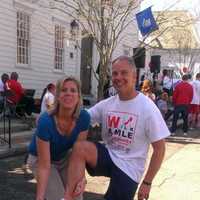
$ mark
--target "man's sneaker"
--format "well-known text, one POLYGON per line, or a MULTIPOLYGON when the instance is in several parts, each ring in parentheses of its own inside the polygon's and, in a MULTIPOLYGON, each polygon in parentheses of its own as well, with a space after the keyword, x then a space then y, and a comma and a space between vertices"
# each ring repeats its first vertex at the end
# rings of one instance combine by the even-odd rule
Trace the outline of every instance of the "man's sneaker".
POLYGON ((183 136, 187 136, 188 135, 186 131, 185 133, 184 131, 183 136))
POLYGON ((173 132, 172 131, 171 136, 175 136, 175 133, 173 132))

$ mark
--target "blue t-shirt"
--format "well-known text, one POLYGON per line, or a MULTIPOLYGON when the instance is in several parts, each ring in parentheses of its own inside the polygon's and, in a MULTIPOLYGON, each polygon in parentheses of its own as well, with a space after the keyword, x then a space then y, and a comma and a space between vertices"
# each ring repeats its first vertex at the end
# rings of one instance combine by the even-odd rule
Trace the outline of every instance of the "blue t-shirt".
POLYGON ((80 113, 79 117, 76 122, 76 124, 70 135, 71 136, 64 136, 59 133, 56 126, 55 121, 53 116, 48 114, 49 113, 45 112, 39 117, 37 128, 31 142, 29 146, 29 153, 33 155, 37 156, 36 137, 36 136, 42 140, 46 141, 50 143, 50 150, 51 160, 54 161, 58 161, 64 157, 69 149, 71 148, 77 139, 81 131, 85 131, 88 130, 90 123, 90 116, 86 110, 82 109, 80 113))

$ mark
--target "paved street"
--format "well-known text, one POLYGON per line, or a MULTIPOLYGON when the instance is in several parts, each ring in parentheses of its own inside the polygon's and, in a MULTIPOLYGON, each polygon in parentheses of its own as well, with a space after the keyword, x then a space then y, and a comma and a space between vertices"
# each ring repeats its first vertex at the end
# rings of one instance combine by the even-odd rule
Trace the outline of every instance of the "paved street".
MULTIPOLYGON (((199 173, 200 165, 200 144, 189 144, 167 143, 167 151, 164 163, 161 170, 155 180, 152 187, 152 192, 149 200, 198 200, 200 195, 200 171, 199 173)), ((22 166, 24 156, 17 156, 19 157, 14 157, 0 160, 0 200, 34 200, 35 185, 35 181, 31 174, 24 173, 22 166)), ((106 190, 108 183, 108 179, 103 177, 95 178, 88 176, 88 182, 86 190, 87 191, 84 196, 84 200, 103 200, 103 194, 106 190)))

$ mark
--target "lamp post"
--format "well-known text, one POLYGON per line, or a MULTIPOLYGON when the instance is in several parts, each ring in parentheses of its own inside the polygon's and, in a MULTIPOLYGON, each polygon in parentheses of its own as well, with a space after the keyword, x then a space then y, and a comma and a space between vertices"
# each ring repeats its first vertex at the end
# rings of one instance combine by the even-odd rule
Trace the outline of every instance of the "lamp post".
POLYGON ((79 25, 76 20, 72 20, 70 24, 70 32, 72 40, 78 39, 77 38, 79 31, 79 25))

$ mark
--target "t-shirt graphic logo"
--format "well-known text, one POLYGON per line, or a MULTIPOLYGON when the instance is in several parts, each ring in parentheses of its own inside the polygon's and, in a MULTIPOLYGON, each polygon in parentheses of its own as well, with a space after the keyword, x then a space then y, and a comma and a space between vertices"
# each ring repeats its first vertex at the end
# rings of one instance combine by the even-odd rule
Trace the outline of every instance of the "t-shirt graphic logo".
POLYGON ((119 150, 126 150, 127 152, 127 148, 133 143, 134 139, 136 124, 137 120, 137 116, 131 113, 117 112, 112 111, 107 113, 107 127, 108 133, 107 138, 108 136, 108 143, 113 147, 111 148, 116 148, 119 150))

